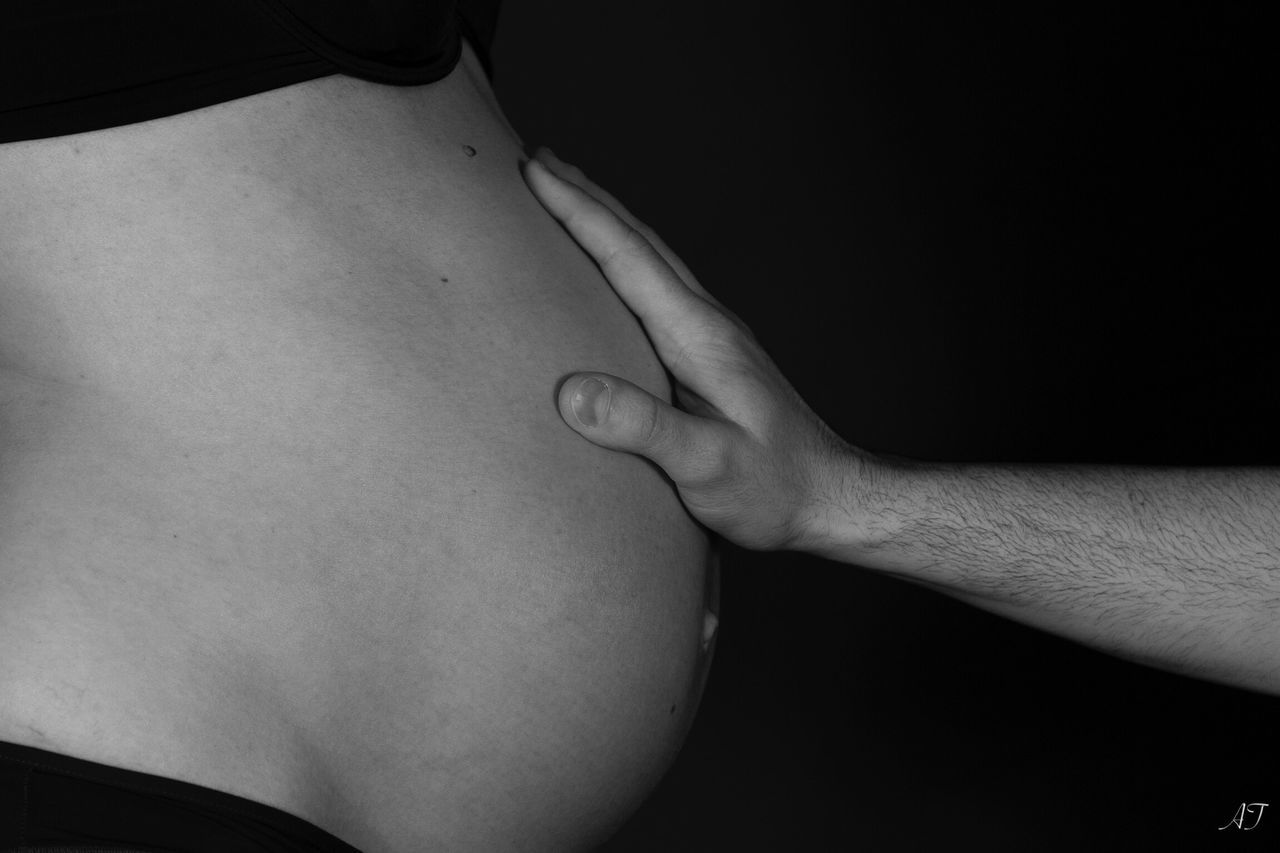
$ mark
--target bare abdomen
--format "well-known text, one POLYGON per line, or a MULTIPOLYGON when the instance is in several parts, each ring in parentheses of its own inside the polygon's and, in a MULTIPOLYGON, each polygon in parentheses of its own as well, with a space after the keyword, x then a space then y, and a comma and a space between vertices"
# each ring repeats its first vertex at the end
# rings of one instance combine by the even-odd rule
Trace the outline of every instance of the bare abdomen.
POLYGON ((652 465, 590 446, 561 423, 554 388, 567 372, 590 367, 624 375, 670 399, 663 374, 639 327, 590 263, 528 193, 517 171, 519 146, 458 71, 442 84, 405 90, 331 77, 170 119, 0 153, 0 170, 44 175, 59 191, 42 193, 3 255, 5 446, 0 519, 0 737, 231 791, 300 815, 365 850, 569 848, 595 839, 633 809, 673 758, 700 690, 707 539, 652 465))

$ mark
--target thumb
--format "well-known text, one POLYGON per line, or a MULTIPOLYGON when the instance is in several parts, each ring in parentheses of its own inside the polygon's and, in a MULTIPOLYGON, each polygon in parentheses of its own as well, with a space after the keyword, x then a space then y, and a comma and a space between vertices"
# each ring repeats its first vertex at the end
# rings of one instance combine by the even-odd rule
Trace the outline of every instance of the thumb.
POLYGON ((632 383, 607 374, 578 374, 569 377, 562 385, 558 400, 560 414, 567 424, 586 439, 602 447, 642 455, 659 465, 678 486, 704 483, 721 471, 727 445, 721 424, 679 410, 632 383))

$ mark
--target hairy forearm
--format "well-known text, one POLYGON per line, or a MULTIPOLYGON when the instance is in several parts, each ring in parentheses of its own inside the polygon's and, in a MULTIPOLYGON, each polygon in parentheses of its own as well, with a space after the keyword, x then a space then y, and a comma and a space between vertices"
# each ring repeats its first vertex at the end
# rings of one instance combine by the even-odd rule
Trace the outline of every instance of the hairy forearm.
POLYGON ((884 456, 860 475, 843 478, 847 486, 834 503, 844 509, 831 515, 815 553, 922 582, 993 611, 1107 651, 1171 671, 1272 693, 1280 693, 1280 468, 1153 468, 1129 466, 933 464, 884 456))

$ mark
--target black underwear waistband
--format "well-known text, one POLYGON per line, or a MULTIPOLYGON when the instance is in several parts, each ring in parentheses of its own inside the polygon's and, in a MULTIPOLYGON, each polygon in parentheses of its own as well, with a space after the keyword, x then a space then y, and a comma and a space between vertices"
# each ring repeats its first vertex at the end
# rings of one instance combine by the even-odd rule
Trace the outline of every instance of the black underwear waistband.
POLYGON ((357 849, 303 819, 249 799, 166 777, 122 769, 28 746, 0 741, 0 852, 59 845, 94 850, 140 850, 185 853, 360 853, 357 849))

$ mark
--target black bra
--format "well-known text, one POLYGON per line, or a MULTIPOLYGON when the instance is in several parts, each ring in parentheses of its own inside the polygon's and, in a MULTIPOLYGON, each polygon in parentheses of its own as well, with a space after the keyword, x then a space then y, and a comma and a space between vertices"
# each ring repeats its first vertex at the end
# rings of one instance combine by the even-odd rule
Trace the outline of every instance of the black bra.
POLYGON ((394 85, 417 85, 439 80, 452 70, 461 56, 461 38, 468 40, 491 78, 490 51, 500 0, 220 0, 198 4, 171 0, 9 0, 0 14, 0 143, 82 132, 163 117, 338 72, 394 85))

